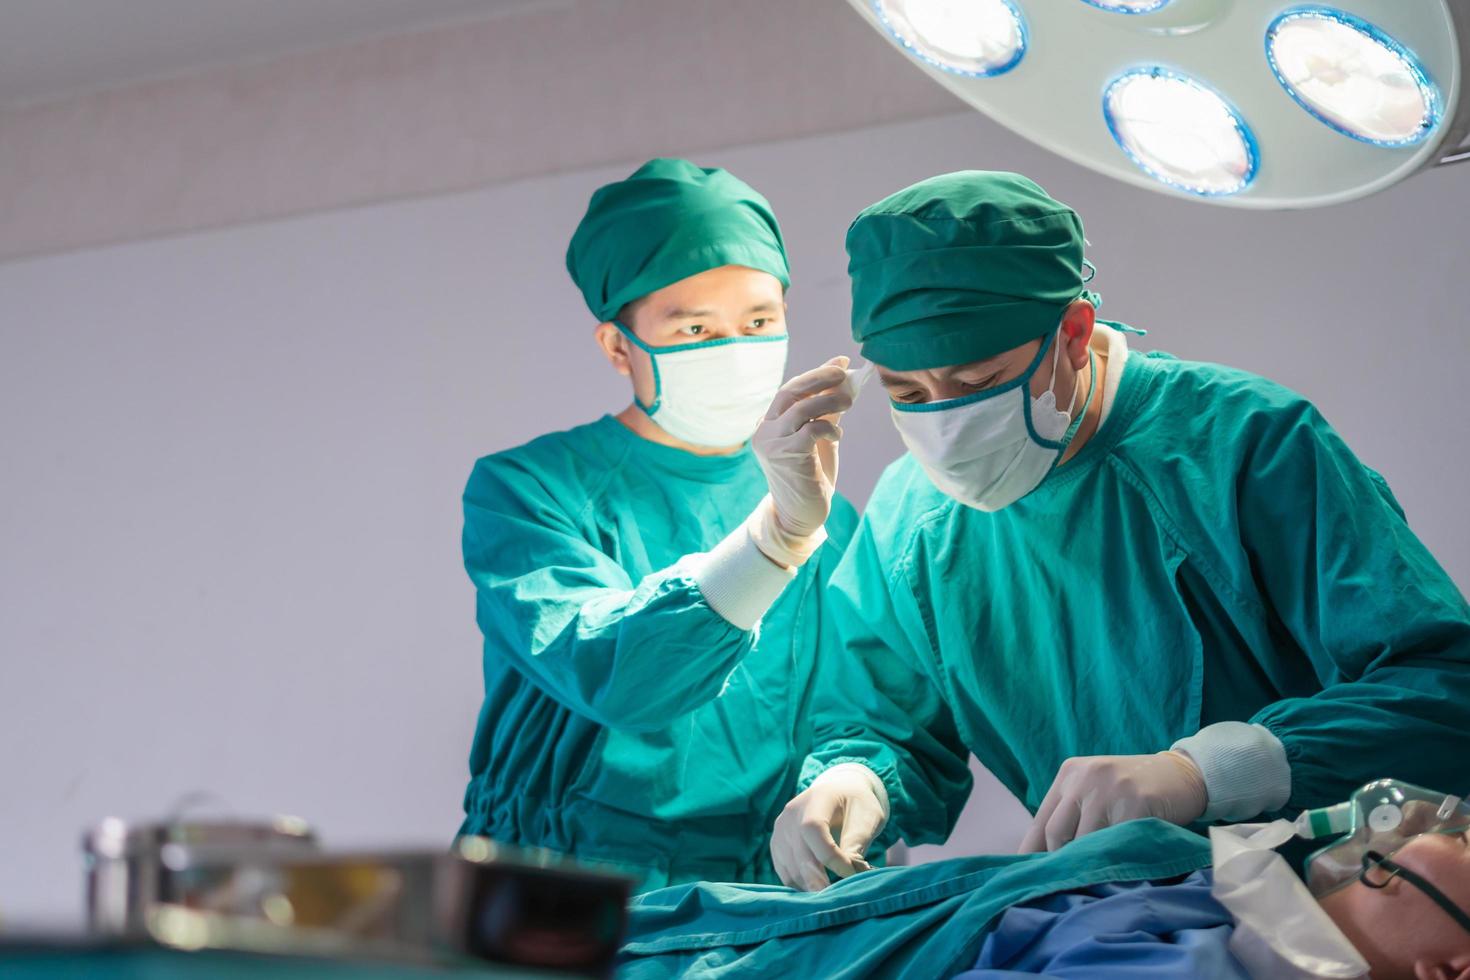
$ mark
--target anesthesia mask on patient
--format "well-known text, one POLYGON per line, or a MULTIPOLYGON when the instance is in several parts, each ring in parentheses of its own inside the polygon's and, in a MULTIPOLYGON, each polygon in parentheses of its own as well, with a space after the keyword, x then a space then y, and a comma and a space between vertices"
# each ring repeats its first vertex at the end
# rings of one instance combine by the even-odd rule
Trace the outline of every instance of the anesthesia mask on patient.
POLYGON ((1214 872, 1213 894, 1237 919, 1229 948, 1251 975, 1279 978, 1353 978, 1368 976, 1368 965, 1336 927, 1316 900, 1359 881, 1369 888, 1384 888, 1395 876, 1424 893, 1465 929, 1470 930, 1470 916, 1424 877, 1398 864, 1393 856, 1413 839, 1428 834, 1458 835, 1470 831, 1470 804, 1457 797, 1392 780, 1379 780, 1360 788, 1344 803, 1302 813, 1295 822, 1282 819, 1269 823, 1211 827, 1214 872), (1305 885, 1274 850, 1295 838, 1332 841, 1308 858, 1305 885))
POLYGON ((1383 888, 1396 876, 1422 891, 1469 932, 1470 916, 1425 878, 1393 861, 1394 855, 1414 838, 1427 834, 1462 836, 1470 831, 1470 803, 1456 796, 1436 792, 1393 780, 1379 780, 1360 788, 1346 803, 1301 813, 1294 824, 1298 837, 1316 839, 1330 836, 1339 838, 1308 857, 1305 876, 1311 893, 1319 899, 1358 881, 1371 888, 1383 888))

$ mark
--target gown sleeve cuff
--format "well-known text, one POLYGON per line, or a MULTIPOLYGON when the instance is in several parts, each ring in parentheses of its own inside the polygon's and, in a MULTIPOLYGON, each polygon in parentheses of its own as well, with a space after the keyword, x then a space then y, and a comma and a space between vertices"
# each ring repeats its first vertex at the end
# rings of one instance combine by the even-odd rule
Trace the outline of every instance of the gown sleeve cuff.
POLYGON ((1201 770, 1208 795, 1208 803, 1202 820, 1241 822, 1284 807, 1290 796, 1291 772, 1283 743, 1277 736, 1261 725, 1227 721, 1207 726, 1194 735, 1177 741, 1171 748, 1189 756, 1201 770))
POLYGON ((691 576, 710 607, 719 615, 740 630, 751 631, 797 574, 795 568, 782 566, 769 559, 756 545, 749 528, 749 519, 707 553, 693 557, 691 576))

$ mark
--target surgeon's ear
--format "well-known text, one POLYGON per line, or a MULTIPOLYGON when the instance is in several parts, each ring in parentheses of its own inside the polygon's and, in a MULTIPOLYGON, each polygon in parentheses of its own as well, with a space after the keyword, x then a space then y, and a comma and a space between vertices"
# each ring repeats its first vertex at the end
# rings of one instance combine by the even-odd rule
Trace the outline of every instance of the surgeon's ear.
POLYGON ((1061 325, 1061 335, 1065 348, 1065 355, 1074 371, 1080 371, 1088 362, 1089 346, 1095 326, 1095 307, 1089 302, 1080 298, 1070 303, 1064 312, 1061 325))
POLYGON ((602 322, 595 329, 595 339, 607 359, 618 372, 625 376, 631 376, 631 367, 629 361, 626 338, 613 322, 602 322))

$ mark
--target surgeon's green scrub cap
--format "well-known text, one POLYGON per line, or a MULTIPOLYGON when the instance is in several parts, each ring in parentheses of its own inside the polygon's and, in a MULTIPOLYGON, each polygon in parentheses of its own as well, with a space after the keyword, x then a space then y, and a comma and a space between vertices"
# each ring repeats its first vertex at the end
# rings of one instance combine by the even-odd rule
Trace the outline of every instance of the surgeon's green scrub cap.
POLYGON ((1065 306, 1081 295, 1096 304, 1098 298, 1084 288, 1083 226, 1078 215, 1029 179, 1009 172, 964 171, 930 178, 894 194, 862 211, 850 226, 846 240, 852 284, 852 330, 865 358, 894 370, 926 369, 980 361, 1055 331, 1065 306))
POLYGON ((613 320, 624 305, 680 280, 724 265, 739 265, 769 273, 789 287, 789 272, 782 234, 768 202, 758 192, 725 170, 700 168, 682 159, 653 159, 625 179, 596 190, 567 250, 566 265, 592 313, 602 322, 613 320))

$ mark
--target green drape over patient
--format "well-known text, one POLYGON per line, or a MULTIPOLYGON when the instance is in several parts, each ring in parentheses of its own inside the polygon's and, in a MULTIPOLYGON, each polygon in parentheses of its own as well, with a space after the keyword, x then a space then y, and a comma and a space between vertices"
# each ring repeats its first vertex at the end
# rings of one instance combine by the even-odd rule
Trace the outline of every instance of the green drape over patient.
MULTIPOLYGON (((1007 910, 1046 895, 1100 884, 1166 880, 1210 865, 1210 846, 1204 838, 1156 820, 1141 820, 1108 829, 1075 842, 1058 852, 1029 855, 986 855, 863 872, 814 894, 757 885, 710 883, 672 888, 638 897, 631 905, 628 940, 617 975, 628 980, 683 977, 950 977, 972 965, 989 932, 1007 910)), ((1085 963, 1074 963, 1072 976, 1088 976, 1085 963)))

